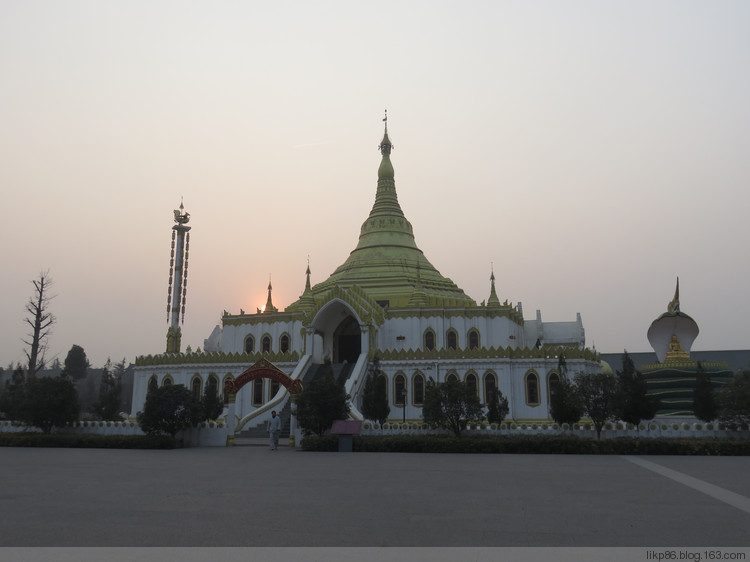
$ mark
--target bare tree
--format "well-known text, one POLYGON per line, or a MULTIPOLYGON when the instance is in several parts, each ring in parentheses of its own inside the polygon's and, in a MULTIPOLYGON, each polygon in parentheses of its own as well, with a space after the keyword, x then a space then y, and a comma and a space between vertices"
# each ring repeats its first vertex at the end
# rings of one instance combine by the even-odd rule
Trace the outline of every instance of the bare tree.
POLYGON ((30 340, 22 340, 30 348, 25 351, 28 361, 28 377, 31 379, 35 377, 36 372, 44 366, 44 356, 47 344, 47 339, 51 332, 51 328, 57 319, 49 312, 49 305, 54 296, 49 294, 49 288, 53 283, 48 270, 40 273, 39 278, 32 281, 34 288, 33 293, 26 305, 27 316, 25 320, 31 328, 31 333, 27 334, 30 340))

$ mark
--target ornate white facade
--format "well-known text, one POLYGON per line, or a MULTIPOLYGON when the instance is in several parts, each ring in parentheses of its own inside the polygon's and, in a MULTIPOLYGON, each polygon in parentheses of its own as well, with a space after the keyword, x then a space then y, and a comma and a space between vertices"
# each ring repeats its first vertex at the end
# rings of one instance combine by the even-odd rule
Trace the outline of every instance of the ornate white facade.
MULTIPOLYGON (((149 384, 180 383, 200 393, 212 375, 222 388, 260 358, 266 358, 293 379, 308 380, 318 364, 330 359, 352 399, 352 417, 361 418, 359 406, 369 363, 377 355, 388 382, 392 419, 421 420, 421 402, 427 380, 442 382, 452 376, 475 385, 482 403, 492 388, 499 388, 510 403, 509 417, 518 420, 549 420, 549 385, 557 374, 558 355, 564 351, 569 372, 602 370, 597 354, 585 347, 585 335, 580 314, 569 322, 543 322, 539 310, 533 319, 524 320, 521 304, 501 303, 496 294, 494 273, 490 278, 489 299, 478 305, 450 280, 439 273, 416 246, 412 230, 398 203, 390 154, 392 147, 386 130, 381 146, 382 159, 378 172, 378 186, 372 212, 362 225, 358 245, 345 262, 324 282, 311 286, 309 266, 304 293, 283 311, 274 308, 270 282, 266 307, 253 314, 224 312, 221 325, 214 327, 201 352, 171 353, 137 358, 132 412, 142 410, 149 384), (404 389, 406 401, 405 412, 401 403, 404 389)), ((238 390, 233 407, 237 430, 264 422, 272 409, 281 410, 290 397, 285 388, 268 379, 258 379, 238 390)))

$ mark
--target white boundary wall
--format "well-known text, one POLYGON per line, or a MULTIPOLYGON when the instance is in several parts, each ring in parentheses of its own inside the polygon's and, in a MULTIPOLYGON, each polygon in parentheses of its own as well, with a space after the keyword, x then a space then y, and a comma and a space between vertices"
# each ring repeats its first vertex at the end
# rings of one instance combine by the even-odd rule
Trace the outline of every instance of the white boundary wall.
MULTIPOLYGON (((145 435, 136 421, 81 421, 69 425, 62 429, 55 428, 52 432, 79 434, 110 435, 145 435)), ((227 442, 228 430, 224 422, 203 422, 198 427, 178 432, 175 438, 184 440, 185 446, 195 447, 206 446, 226 446, 227 442)), ((41 432, 38 428, 32 427, 9 421, 0 421, 0 432, 41 432)))
MULTIPOLYGON (((620 437, 663 438, 707 438, 750 439, 750 429, 731 429, 718 422, 706 423, 693 421, 681 421, 664 419, 641 423, 638 430, 631 425, 629 429, 623 422, 607 422, 601 432, 602 439, 620 437)), ((554 422, 504 422, 500 424, 471 424, 461 435, 572 435, 580 437, 596 437, 596 432, 592 423, 583 422, 569 426, 565 423, 562 428, 554 422)), ((391 435, 408 434, 415 435, 435 433, 453 433, 446 430, 436 430, 420 423, 407 422, 385 423, 382 428, 376 423, 365 421, 362 428, 361 435, 391 435)))
MULTIPOLYGON (((638 431, 634 426, 629 428, 622 422, 607 422, 601 433, 601 439, 623 437, 658 438, 691 438, 750 439, 750 429, 731 429, 718 422, 707 423, 697 422, 693 419, 679 419, 658 419, 640 423, 638 431)), ((566 423, 562 428, 555 422, 504 422, 500 424, 472 424, 461 434, 477 436, 523 435, 562 436, 567 435, 595 439, 597 434, 592 423, 582 422, 569 427, 566 423)), ((371 421, 364 421, 360 435, 408 435, 453 434, 448 430, 433 429, 419 422, 386 422, 383 426, 371 421)), ((301 429, 297 428, 295 432, 296 447, 300 447, 303 436, 301 429)))

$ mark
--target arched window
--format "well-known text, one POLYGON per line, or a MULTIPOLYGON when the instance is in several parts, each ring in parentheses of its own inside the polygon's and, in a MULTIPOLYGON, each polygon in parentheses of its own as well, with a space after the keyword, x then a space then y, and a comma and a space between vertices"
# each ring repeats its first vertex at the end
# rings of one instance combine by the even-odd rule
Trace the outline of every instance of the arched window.
POLYGON ((535 405, 539 404, 539 383, 538 376, 533 372, 529 372, 526 376, 525 386, 526 388, 526 403, 529 405, 535 405))
POLYGON ((223 397, 225 406, 229 404, 229 398, 233 388, 233 375, 229 374, 225 376, 223 384, 223 397))
POLYGON ((406 382, 404 374, 399 374, 394 377, 394 401, 395 405, 400 406, 404 406, 404 400, 406 393, 406 382))
POLYGON ((276 380, 271 379, 270 381, 269 388, 269 395, 268 399, 271 400, 276 394, 279 390, 280 386, 280 383, 276 380))
POLYGON ((452 329, 447 332, 446 337, 446 347, 453 350, 457 349, 457 332, 452 329))
POLYGON ((285 334, 281 336, 280 341, 280 349, 281 353, 287 353, 289 349, 290 340, 289 339, 289 335, 285 334))
POLYGON ((268 335, 264 335, 262 339, 262 353, 270 353, 271 349, 271 337, 268 335))
POLYGON ((153 376, 149 379, 148 386, 148 391, 146 392, 151 392, 157 390, 158 388, 158 384, 156 375, 151 375, 153 376))
POLYGON ((388 381, 386 376, 382 374, 378 374, 378 381, 382 381, 379 383, 382 384, 382 388, 384 395, 386 401, 388 401, 388 381))
POLYGON ((484 375, 484 383, 485 401, 488 403, 497 389, 497 381, 496 377, 494 373, 489 372, 484 375))
POLYGON ((548 400, 550 400, 553 393, 560 384, 560 375, 556 372, 553 371, 548 374, 547 380, 547 384, 548 400))
POLYGON ((191 391, 192 395, 195 400, 200 401, 202 396, 202 381, 199 375, 197 373, 193 378, 191 382, 191 391))
POLYGON ((255 407, 263 404, 263 378, 258 378, 253 381, 252 392, 252 403, 255 407))
POLYGON ((206 385, 207 393, 214 396, 218 396, 218 389, 219 383, 218 378, 215 373, 210 373, 206 385))
POLYGON ((456 382, 459 380, 458 375, 454 372, 449 372, 446 377, 445 381, 447 382, 452 381, 456 382))
POLYGON ((244 345, 244 346, 245 353, 253 353, 255 348, 255 344, 253 335, 248 335, 245 340, 244 345))
POLYGON ((162 386, 169 386, 173 384, 173 380, 171 376, 172 375, 166 375, 162 381, 162 386))
POLYGON ((424 376, 420 373, 416 373, 413 378, 412 403, 415 405, 422 405, 424 402, 425 380, 424 376))
POLYGON ((475 349, 479 348, 480 343, 479 332, 475 329, 469 330, 468 337, 469 349, 475 349))
POLYGON ((474 393, 478 396, 478 382, 476 374, 471 372, 466 375, 465 381, 467 385, 473 389, 474 393))
POLYGON ((424 335, 424 345, 425 349, 432 351, 435 347, 435 332, 428 328, 424 335))

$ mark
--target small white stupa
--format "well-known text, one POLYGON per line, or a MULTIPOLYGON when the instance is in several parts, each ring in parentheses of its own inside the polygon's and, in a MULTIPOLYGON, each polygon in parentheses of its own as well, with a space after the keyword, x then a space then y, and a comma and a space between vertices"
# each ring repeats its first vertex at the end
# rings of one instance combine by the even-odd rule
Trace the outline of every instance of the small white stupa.
POLYGON ((697 323, 688 315, 680 311, 679 296, 679 279, 678 277, 674 297, 668 306, 668 310, 652 322, 647 334, 648 339, 657 356, 659 363, 672 362, 690 362, 690 357, 689 353, 693 343, 698 336, 699 330, 697 323))

